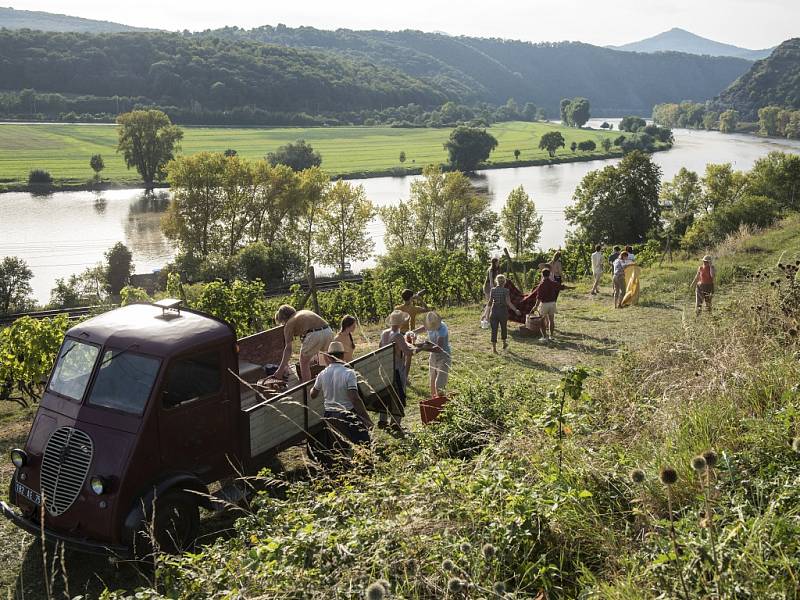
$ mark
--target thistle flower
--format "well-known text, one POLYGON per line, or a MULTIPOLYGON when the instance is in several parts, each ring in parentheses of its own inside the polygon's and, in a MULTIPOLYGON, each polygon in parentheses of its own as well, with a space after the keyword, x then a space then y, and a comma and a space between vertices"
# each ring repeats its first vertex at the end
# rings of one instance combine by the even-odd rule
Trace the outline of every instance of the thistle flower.
POLYGON ((460 549, 462 553, 469 553, 472 549, 472 545, 468 542, 465 541, 460 544, 460 549))
POLYGON ((707 465, 705 458, 701 455, 699 455, 694 457, 691 461, 691 465, 694 470, 698 472, 701 472, 705 470, 707 465))
POLYGON ((797 453, 800 454, 800 437, 795 437, 792 441, 792 446, 793 450, 797 453))
POLYGON ((496 595, 501 596, 505 595, 506 591, 506 587, 504 583, 505 582, 499 581, 495 583, 494 582, 493 590, 496 595))
POLYGON ((718 462, 718 454, 712 449, 704 451, 702 455, 705 460, 708 467, 712 468, 716 466, 718 462))
POLYGON ((386 592, 384 586, 379 582, 374 582, 366 588, 365 597, 368 600, 384 600, 386 592))
POLYGON ((448 579, 448 591, 451 593, 457 593, 461 591, 464 586, 464 582, 460 579, 456 577, 448 579))
POLYGON ((391 585, 389 581, 385 579, 381 579, 377 581, 384 589, 388 595, 391 591, 391 585))
POLYGON ((485 559, 490 559, 495 556, 496 552, 496 548, 492 544, 487 543, 482 546, 482 553, 485 559))
POLYGON ((445 559, 442 563, 442 569, 445 571, 452 571, 455 569, 455 565, 453 561, 449 559, 445 559))
POLYGON ((630 480, 635 484, 639 484, 643 483, 646 477, 645 472, 641 469, 637 468, 630 471, 629 476, 630 480))
POLYGON ((660 479, 663 484, 668 486, 672 485, 677 482, 678 475, 675 469, 671 467, 667 466, 668 467, 662 467, 660 471, 660 479))

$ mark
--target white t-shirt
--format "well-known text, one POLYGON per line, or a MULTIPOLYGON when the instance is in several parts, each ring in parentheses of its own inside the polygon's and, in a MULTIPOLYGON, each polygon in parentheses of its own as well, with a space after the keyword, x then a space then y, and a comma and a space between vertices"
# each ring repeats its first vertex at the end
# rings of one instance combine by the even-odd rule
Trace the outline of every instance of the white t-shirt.
POLYGON ((355 371, 341 363, 336 362, 330 365, 323 370, 317 377, 314 385, 314 389, 322 391, 324 399, 324 406, 326 410, 337 409, 353 410, 353 405, 349 397, 349 390, 358 390, 357 377, 355 371))
POLYGON ((605 259, 601 251, 596 251, 591 255, 592 267, 594 273, 601 273, 604 269, 605 259))

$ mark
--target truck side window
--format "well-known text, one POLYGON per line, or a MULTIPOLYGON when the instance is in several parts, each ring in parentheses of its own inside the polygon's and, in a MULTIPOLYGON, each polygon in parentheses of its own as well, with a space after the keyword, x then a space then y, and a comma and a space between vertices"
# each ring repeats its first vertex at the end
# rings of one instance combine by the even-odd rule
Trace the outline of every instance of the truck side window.
POLYGON ((222 376, 219 351, 216 350, 180 359, 172 363, 167 374, 162 396, 164 408, 171 408, 219 392, 221 388, 222 376))

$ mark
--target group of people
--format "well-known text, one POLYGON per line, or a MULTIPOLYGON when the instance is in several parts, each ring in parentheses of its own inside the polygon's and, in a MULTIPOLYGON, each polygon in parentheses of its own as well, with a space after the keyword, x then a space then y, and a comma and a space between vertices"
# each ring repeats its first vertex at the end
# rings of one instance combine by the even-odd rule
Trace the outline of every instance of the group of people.
MULTIPOLYGON (((356 373, 349 365, 355 355, 356 345, 354 334, 359 323, 355 317, 347 315, 342 318, 337 334, 319 314, 309 310, 298 310, 288 305, 282 305, 275 314, 276 323, 283 326, 284 348, 281 361, 273 375, 276 379, 284 378, 290 365, 295 337, 300 339, 299 361, 301 381, 312 380, 312 365, 315 360, 325 368, 317 374, 311 392, 311 398, 323 395, 324 411, 323 417, 333 443, 341 451, 341 441, 350 444, 361 444, 370 442, 370 431, 375 426, 359 393, 356 373)), ((387 319, 387 328, 381 334, 380 347, 392 346, 394 350, 393 396, 392 401, 380 407, 377 427, 403 435, 401 420, 405 416, 406 392, 413 356, 420 352, 429 352, 429 378, 432 397, 445 395, 451 364, 451 350, 448 327, 437 312, 430 309, 421 299, 421 293, 406 289, 401 293, 402 303, 396 306, 387 319), (417 327, 417 317, 424 315, 422 325, 417 327), (426 338, 418 343, 417 336, 426 333, 426 338)))

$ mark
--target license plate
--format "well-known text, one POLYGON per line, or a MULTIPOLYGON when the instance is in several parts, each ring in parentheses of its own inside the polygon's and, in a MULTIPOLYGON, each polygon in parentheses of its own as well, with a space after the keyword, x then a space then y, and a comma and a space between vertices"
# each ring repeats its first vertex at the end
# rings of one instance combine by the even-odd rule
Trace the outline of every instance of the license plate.
POLYGON ((23 484, 15 480, 15 492, 16 494, 25 498, 31 502, 38 506, 41 504, 41 498, 40 494, 29 488, 23 484))

